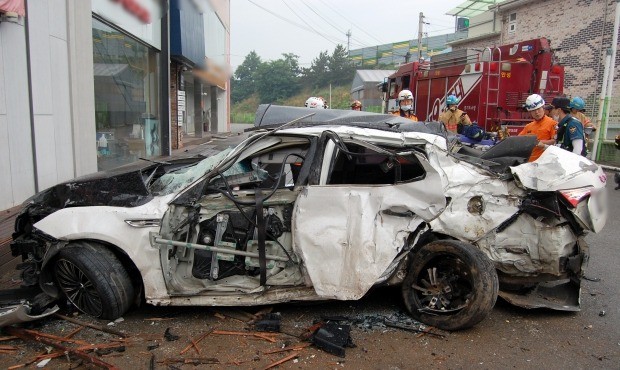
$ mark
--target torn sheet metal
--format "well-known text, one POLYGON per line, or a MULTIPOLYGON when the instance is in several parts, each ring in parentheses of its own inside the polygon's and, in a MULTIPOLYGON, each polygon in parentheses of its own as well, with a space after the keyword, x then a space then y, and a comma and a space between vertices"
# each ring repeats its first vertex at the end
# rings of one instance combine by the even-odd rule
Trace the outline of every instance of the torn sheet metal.
POLYGON ((26 304, 21 304, 17 305, 4 307, 0 309, 0 328, 10 325, 22 323, 32 321, 38 320, 51 315, 58 311, 59 307, 55 305, 54 307, 48 308, 43 312, 37 315, 31 315, 31 307, 26 304))
POLYGON ((602 168, 595 163, 584 157, 554 146, 550 146, 545 150, 540 158, 533 162, 529 162, 515 167, 510 167, 511 171, 519 180, 524 187, 540 191, 552 191, 593 186, 597 189, 604 188, 606 183, 606 176, 602 168))
POLYGON ((443 213, 436 219, 431 222, 431 229, 469 242, 473 242, 483 237, 492 230, 518 211, 520 198, 526 193, 513 183, 500 180, 498 176, 466 162, 457 163, 445 152, 430 145, 426 147, 430 154, 428 159, 440 175, 444 194, 451 200, 443 213), (476 212, 471 206, 475 203, 477 208, 476 212))
POLYGON ((540 283, 530 291, 524 294, 520 294, 515 292, 505 291, 500 291, 499 296, 512 304, 529 309, 542 308, 549 308, 560 311, 564 311, 575 312, 580 311, 580 282, 568 279, 564 280, 540 283))
POLYGON ((550 225, 535 219, 527 214, 521 214, 517 220, 501 232, 492 232, 477 242, 478 247, 493 261, 497 269, 511 276, 526 276, 542 274, 548 274, 557 276, 562 274, 559 258, 573 256, 577 238, 567 224, 550 225))
POLYGON ((360 299, 375 283, 406 244, 406 239, 423 221, 434 217, 443 209, 437 206, 445 204, 438 177, 430 171, 425 181, 389 186, 309 186, 300 196, 295 206, 293 221, 294 229, 294 247, 296 252, 302 259, 311 281, 318 295, 322 297, 346 300, 360 299))

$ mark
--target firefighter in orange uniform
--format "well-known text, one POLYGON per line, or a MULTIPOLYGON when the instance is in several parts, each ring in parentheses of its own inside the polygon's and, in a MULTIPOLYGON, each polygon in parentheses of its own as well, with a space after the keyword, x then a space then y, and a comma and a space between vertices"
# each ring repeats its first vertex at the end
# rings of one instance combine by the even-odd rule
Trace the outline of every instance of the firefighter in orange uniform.
POLYGON ((455 95, 451 95, 446 98, 446 102, 447 110, 442 113, 439 117, 439 121, 443 122, 446 126, 447 130, 457 134, 458 130, 458 125, 473 125, 470 119, 466 113, 458 108, 459 99, 455 95))
POLYGON ((418 121, 418 119, 413 112, 413 96, 410 90, 403 90, 399 92, 398 98, 399 110, 392 113, 394 115, 395 115, 407 118, 413 121, 418 121))
POLYGON ((525 105, 525 109, 530 112, 531 117, 535 120, 526 125, 519 135, 535 135, 538 140, 537 146, 533 148, 529 161, 530 162, 534 161, 540 157, 547 146, 555 144, 555 139, 557 122, 551 118, 545 115, 544 110, 545 103, 542 97, 537 94, 531 94, 526 100, 525 105))

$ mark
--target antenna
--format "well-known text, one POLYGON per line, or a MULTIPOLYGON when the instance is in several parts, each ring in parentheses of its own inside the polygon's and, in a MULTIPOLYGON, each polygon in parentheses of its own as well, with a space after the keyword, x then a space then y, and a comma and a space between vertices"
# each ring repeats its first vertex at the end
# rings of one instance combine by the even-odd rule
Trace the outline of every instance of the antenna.
POLYGON ((349 29, 346 34, 347 38, 347 53, 349 53, 350 47, 350 39, 352 35, 351 29, 349 29))

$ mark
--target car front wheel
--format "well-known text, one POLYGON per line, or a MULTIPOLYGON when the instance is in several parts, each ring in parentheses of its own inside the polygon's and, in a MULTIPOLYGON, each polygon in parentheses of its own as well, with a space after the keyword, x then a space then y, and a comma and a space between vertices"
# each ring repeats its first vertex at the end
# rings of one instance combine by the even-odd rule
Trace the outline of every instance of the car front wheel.
POLYGON ((84 242, 68 246, 59 252, 54 265, 54 277, 59 287, 71 303, 81 311, 92 316, 103 319, 115 319, 123 315, 130 307, 134 299, 135 291, 130 278, 126 270, 118 259, 111 251, 100 245, 92 243, 84 242))
POLYGON ((496 301, 498 292, 498 279, 496 271, 490 260, 480 251, 470 244, 452 240, 440 240, 424 245, 412 256, 408 272, 402 286, 403 297, 406 307, 412 316, 422 322, 446 330, 457 330, 469 328, 483 320, 491 311, 496 301))

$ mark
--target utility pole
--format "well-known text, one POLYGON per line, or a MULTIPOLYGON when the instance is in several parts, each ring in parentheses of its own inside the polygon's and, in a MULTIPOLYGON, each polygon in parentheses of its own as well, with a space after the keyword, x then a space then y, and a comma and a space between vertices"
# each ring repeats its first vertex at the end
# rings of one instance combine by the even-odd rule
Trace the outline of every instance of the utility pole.
POLYGON ((347 38, 347 53, 349 53, 350 49, 350 39, 352 35, 351 30, 349 29, 346 34, 347 38))
POLYGON ((422 46, 423 30, 424 18, 425 18, 422 12, 420 12, 419 15, 419 21, 418 40, 418 61, 421 59, 422 55, 422 49, 421 51, 422 46))

